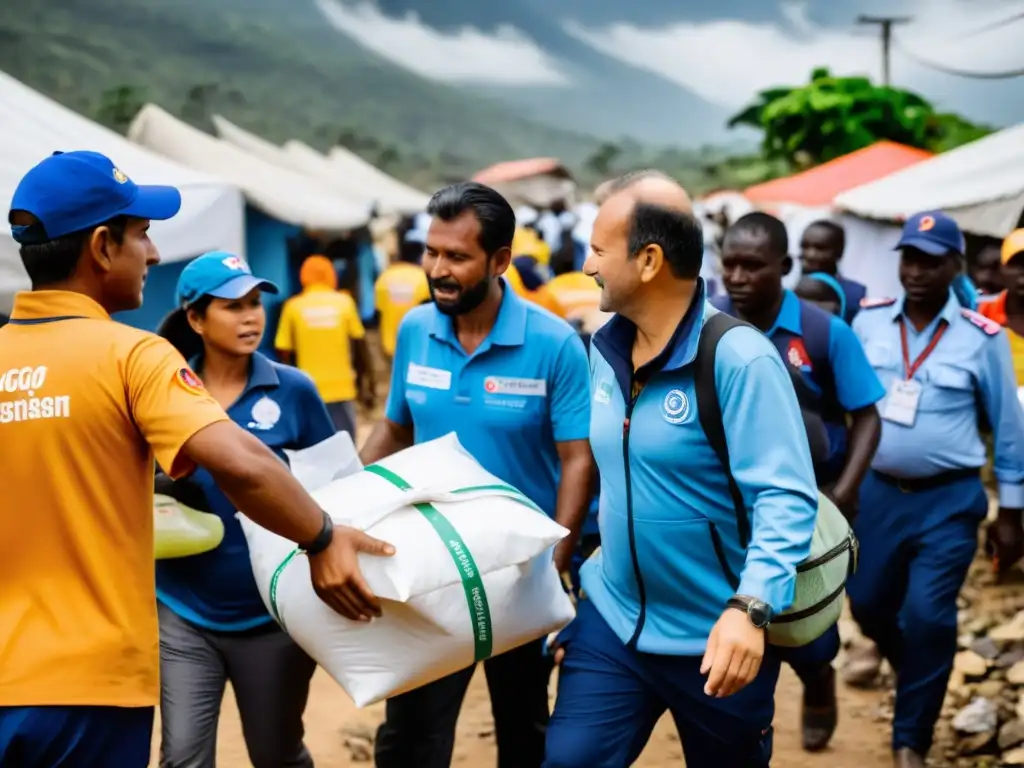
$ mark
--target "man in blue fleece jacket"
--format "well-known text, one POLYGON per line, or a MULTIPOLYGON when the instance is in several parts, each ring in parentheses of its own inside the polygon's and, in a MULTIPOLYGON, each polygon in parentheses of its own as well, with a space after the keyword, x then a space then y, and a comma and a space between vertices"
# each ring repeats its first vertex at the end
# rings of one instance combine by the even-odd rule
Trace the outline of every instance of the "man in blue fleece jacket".
POLYGON ((596 220, 585 270, 602 285, 601 309, 618 315, 593 336, 591 356, 592 400, 590 439, 601 477, 601 552, 584 565, 578 618, 561 636, 559 692, 547 736, 545 768, 626 768, 638 758, 657 720, 667 709, 674 715, 689 768, 769 766, 778 660, 766 643, 766 627, 793 600, 796 565, 808 556, 817 507, 815 478, 803 422, 790 376, 772 343, 753 327, 727 330, 717 347, 715 375, 733 474, 750 512, 750 541, 744 545, 724 471, 698 421, 693 368, 702 327, 717 312, 707 301, 700 277, 702 236, 685 191, 662 174, 647 171, 617 179, 596 220))

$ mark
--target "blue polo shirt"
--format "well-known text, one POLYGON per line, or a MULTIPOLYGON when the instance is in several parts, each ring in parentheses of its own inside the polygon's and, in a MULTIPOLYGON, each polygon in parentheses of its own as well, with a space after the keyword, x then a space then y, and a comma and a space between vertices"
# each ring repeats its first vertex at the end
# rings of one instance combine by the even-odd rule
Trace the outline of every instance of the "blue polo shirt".
MULTIPOLYGON (((823 480, 837 478, 845 461, 847 442, 846 414, 877 403, 884 397, 885 391, 870 363, 857 336, 844 320, 802 300, 792 291, 786 290, 776 320, 766 334, 786 361, 800 372, 808 387, 821 398, 821 414, 825 420, 830 440, 830 455, 823 480), (811 338, 812 330, 804 327, 804 320, 813 320, 815 332, 828 338, 811 338)), ((712 299, 716 307, 730 314, 736 314, 727 295, 712 299)))
MULTIPOLYGON (((200 467, 190 478, 204 493, 211 511, 222 519, 225 529, 224 540, 215 550, 195 556, 157 561, 157 599, 183 618, 202 627, 220 631, 244 631, 271 621, 254 581, 245 537, 236 516, 236 508, 216 485, 210 473, 200 467)), ((311 379, 298 369, 274 362, 259 353, 253 353, 248 384, 237 401, 226 410, 230 418, 258 438, 285 461, 284 449, 300 450, 316 444, 335 434, 333 422, 311 379)), ((202 360, 191 360, 193 369, 201 373, 202 360)))
POLYGON ((560 471, 557 443, 588 438, 590 413, 589 366, 583 343, 571 326, 551 313, 519 297, 506 287, 493 329, 479 347, 469 356, 458 341, 452 318, 439 312, 433 303, 417 306, 404 317, 398 333, 386 417, 402 426, 413 426, 416 443, 430 441, 454 431, 465 449, 491 473, 517 488, 550 515, 554 516, 560 471))

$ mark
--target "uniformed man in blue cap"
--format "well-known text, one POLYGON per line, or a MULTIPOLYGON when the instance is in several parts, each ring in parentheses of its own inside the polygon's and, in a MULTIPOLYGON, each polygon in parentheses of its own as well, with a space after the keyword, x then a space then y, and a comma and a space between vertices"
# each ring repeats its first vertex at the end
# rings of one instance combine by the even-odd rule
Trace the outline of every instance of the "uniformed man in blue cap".
POLYGON ((859 569, 847 585, 853 616, 897 672, 897 689, 893 728, 894 765, 912 768, 925 765, 956 649, 958 594, 976 551, 978 525, 987 517, 988 501, 979 474, 987 458, 978 423, 987 420, 994 434, 996 476, 999 482, 999 513, 989 529, 989 543, 1002 571, 1019 561, 1024 543, 1021 527, 1024 498, 1024 413, 1018 403, 1007 338, 999 325, 960 305, 951 288, 963 266, 964 238, 955 221, 938 211, 917 214, 907 221, 897 248, 900 252, 899 276, 906 293, 902 299, 865 300, 853 326, 887 392, 880 409, 884 426, 871 471, 862 484, 855 531, 862 544, 859 569))

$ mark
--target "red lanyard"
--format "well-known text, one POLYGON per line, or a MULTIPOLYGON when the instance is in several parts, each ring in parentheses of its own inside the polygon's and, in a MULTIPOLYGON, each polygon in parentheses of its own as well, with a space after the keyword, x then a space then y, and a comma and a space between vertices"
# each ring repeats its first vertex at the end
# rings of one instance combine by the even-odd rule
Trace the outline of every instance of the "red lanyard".
POLYGON ((906 381, 910 380, 932 352, 948 327, 948 322, 943 319, 933 333, 929 343, 912 363, 909 358, 909 351, 906 324, 906 320, 901 319, 901 336, 902 354, 906 381))

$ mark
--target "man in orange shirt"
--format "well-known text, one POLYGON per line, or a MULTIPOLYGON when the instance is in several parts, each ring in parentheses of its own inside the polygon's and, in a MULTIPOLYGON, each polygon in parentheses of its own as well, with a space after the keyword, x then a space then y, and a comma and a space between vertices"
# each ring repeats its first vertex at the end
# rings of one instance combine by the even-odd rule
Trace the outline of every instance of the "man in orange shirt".
POLYGON ((978 309, 979 313, 1005 327, 1010 344, 1013 364, 1018 386, 1024 386, 1024 228, 1011 232, 1003 242, 1000 254, 1002 283, 1007 287, 994 298, 988 301, 979 302, 978 309))
POLYGON ((316 591, 331 607, 350 618, 366 620, 380 609, 359 573, 356 553, 391 554, 393 548, 348 527, 336 527, 268 448, 231 421, 169 342, 111 320, 110 314, 140 307, 147 269, 160 259, 147 233, 150 219, 169 219, 178 211, 181 197, 175 188, 137 186, 105 156, 90 152, 71 152, 50 156, 26 174, 15 193, 9 218, 33 291, 17 294, 10 322, 0 332, 0 564, 0 765, 24 768, 144 768, 148 765, 152 723, 159 694, 158 631, 154 572, 153 487, 154 458, 171 478, 183 478, 199 464, 209 470, 225 493, 256 522, 304 547, 316 591))

